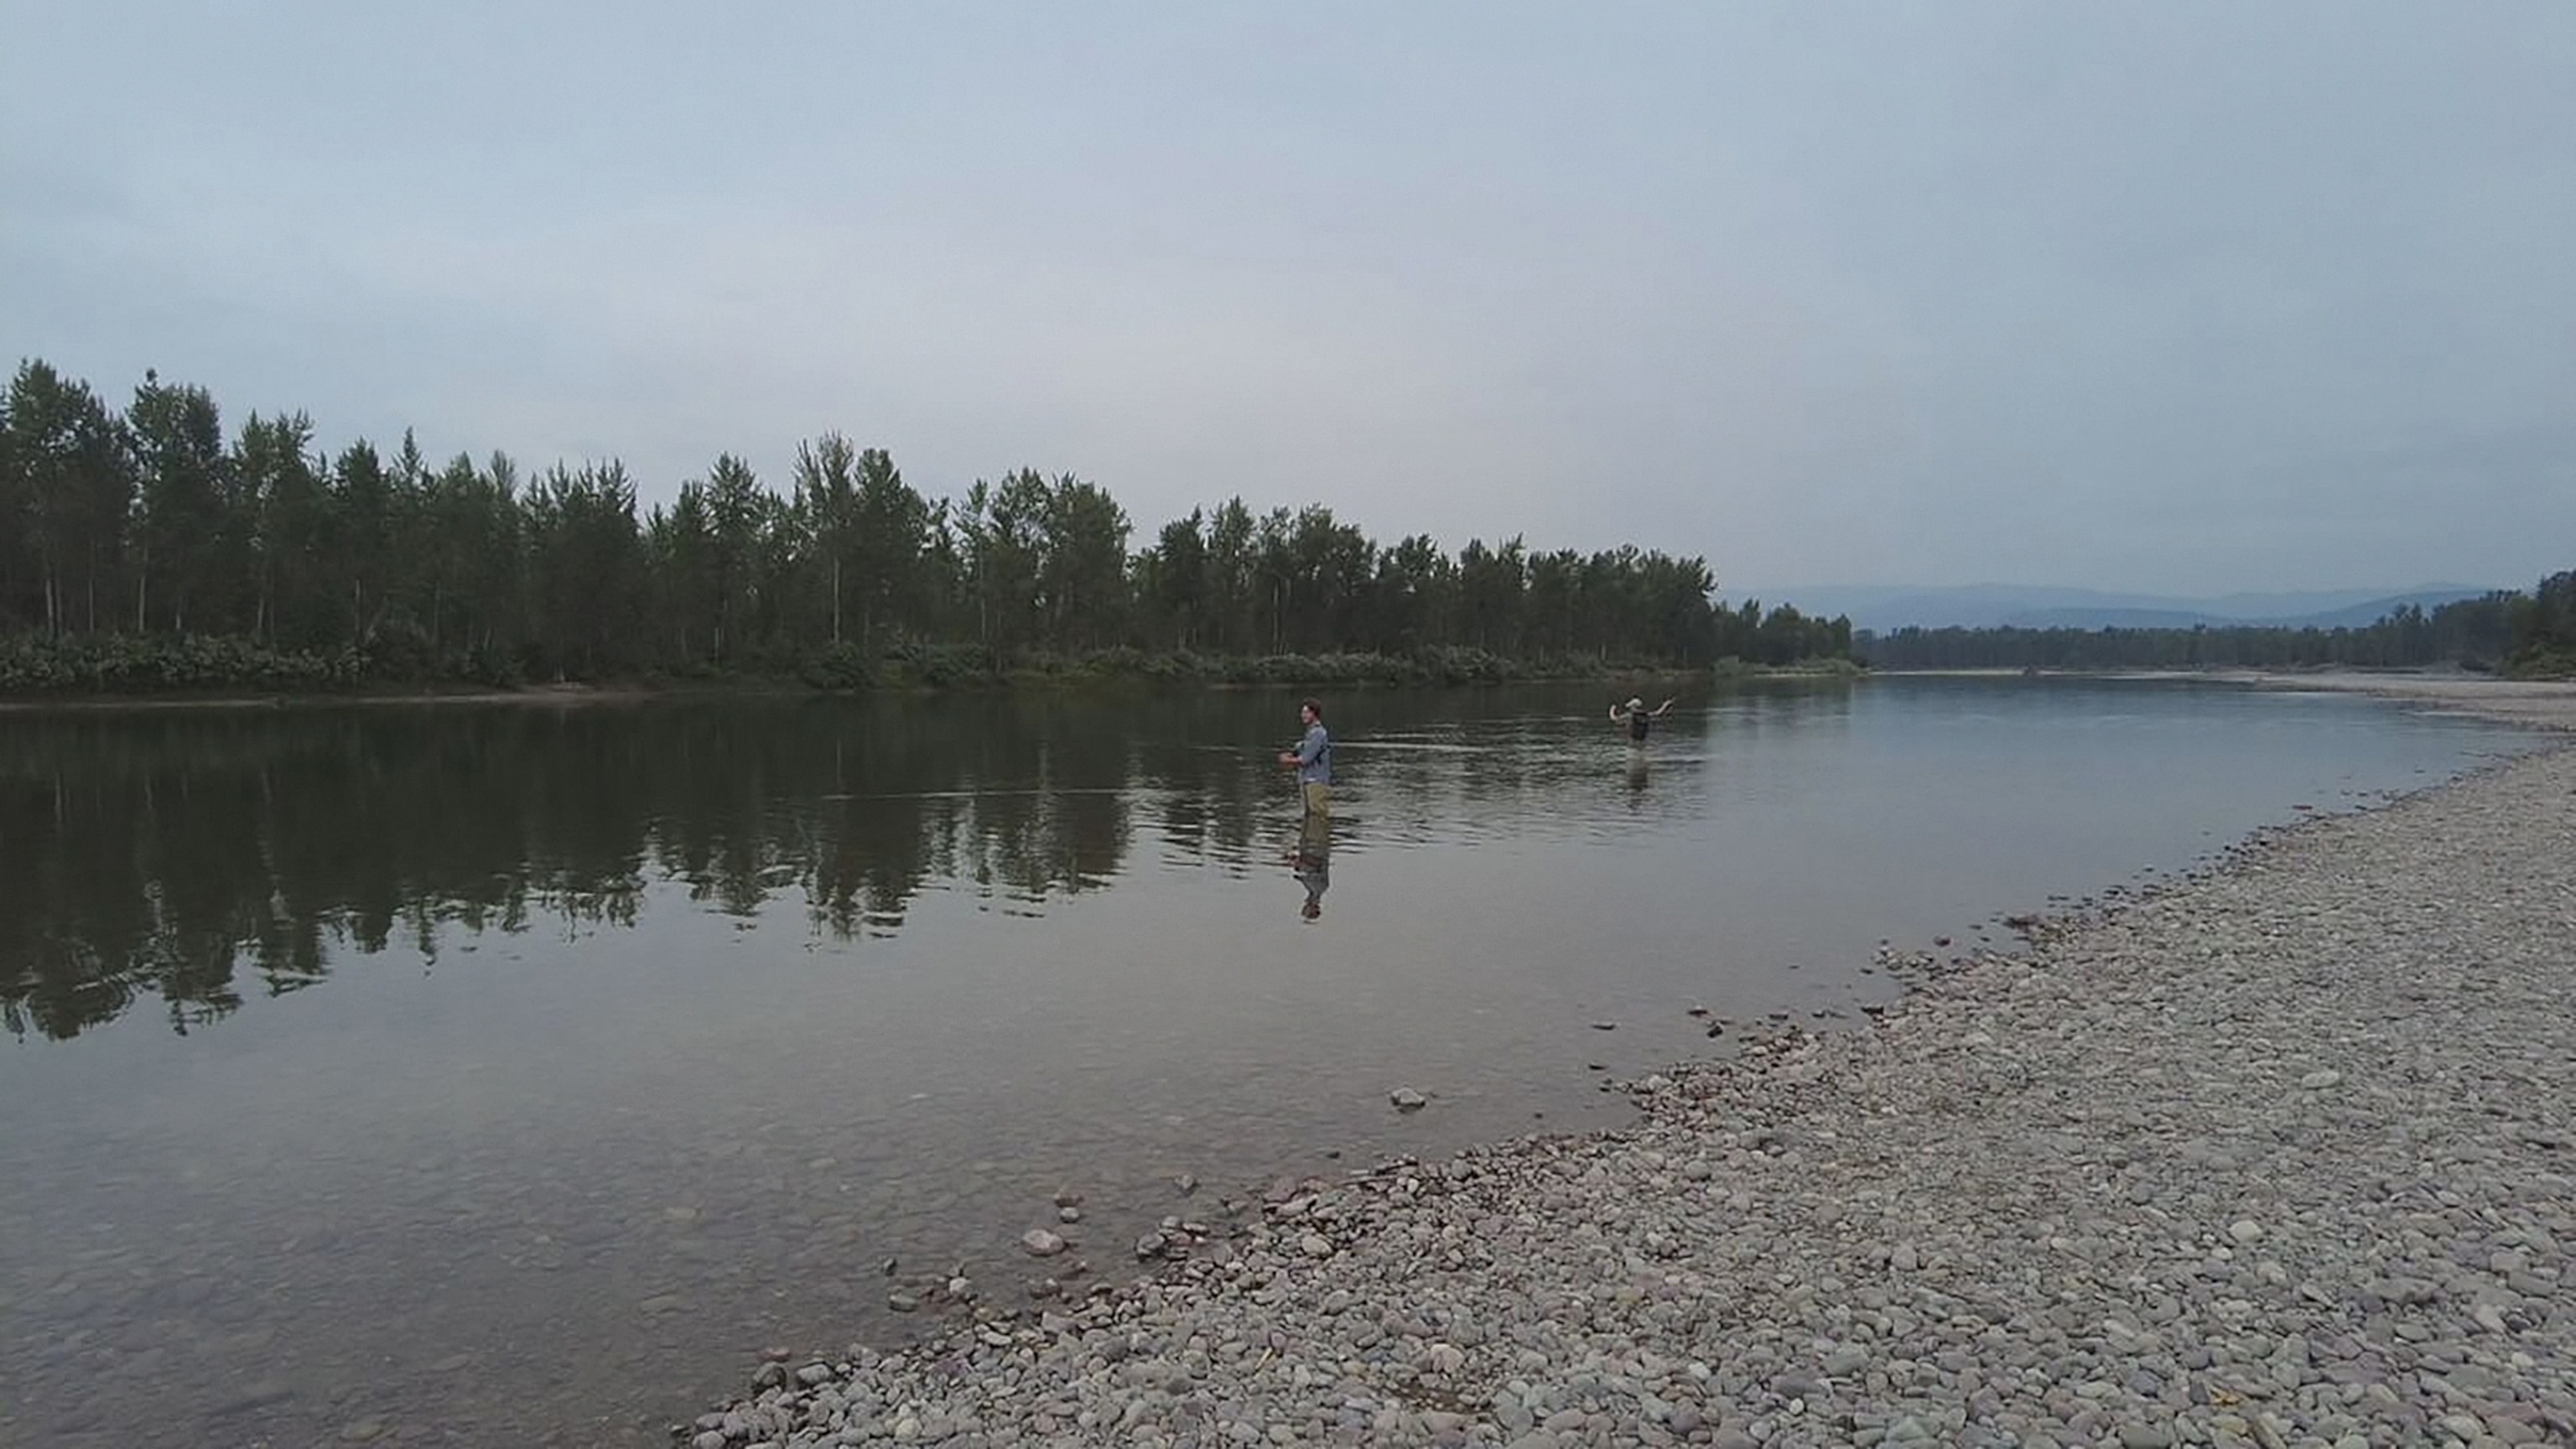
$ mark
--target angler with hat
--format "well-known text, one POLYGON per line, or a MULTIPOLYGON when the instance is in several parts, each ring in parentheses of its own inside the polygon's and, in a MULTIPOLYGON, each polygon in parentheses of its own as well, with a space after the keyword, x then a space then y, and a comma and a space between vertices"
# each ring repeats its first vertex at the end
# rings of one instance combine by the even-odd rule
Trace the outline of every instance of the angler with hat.
POLYGON ((1642 750, 1648 740, 1652 721, 1661 717, 1673 707, 1675 700, 1669 697, 1653 711, 1647 711, 1640 697, 1632 697, 1623 704, 1613 704, 1608 717, 1615 724, 1624 723, 1627 727, 1631 749, 1642 750))

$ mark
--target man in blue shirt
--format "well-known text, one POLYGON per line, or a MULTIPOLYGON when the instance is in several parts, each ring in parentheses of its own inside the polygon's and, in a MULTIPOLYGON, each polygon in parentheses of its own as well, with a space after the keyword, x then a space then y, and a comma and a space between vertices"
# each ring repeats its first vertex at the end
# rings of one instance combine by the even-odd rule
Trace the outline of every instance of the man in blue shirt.
POLYGON ((1332 779, 1331 744, 1319 702, 1308 698, 1301 705, 1300 715, 1305 728, 1304 737, 1295 751, 1282 753, 1278 759, 1283 766, 1293 766, 1296 770, 1305 812, 1310 817, 1329 816, 1329 789, 1332 779))

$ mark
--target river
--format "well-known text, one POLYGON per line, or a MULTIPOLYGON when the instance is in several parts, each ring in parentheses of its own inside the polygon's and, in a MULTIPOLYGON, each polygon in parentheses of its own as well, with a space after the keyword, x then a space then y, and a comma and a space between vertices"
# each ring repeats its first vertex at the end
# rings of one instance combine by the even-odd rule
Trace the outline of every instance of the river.
POLYGON ((2186 867, 2255 828, 2433 783, 2518 744, 2509 732, 2360 699, 2161 682, 1898 678, 1687 692, 1634 768, 1599 688, 1367 691, 1326 699, 1340 773, 1329 832, 1305 832, 1276 753, 1298 734, 1294 693, 1058 692, 916 698, 56 712, 0 718, 0 1442, 75 1446, 343 1442, 647 1444, 741 1379, 762 1349, 897 1338, 930 1316, 890 1311, 889 1293, 936 1295, 959 1265, 983 1299, 1025 1304, 1031 1279, 1134 1271, 1136 1237, 1167 1215, 1221 1220, 1224 1196, 1270 1180, 1529 1130, 1583 1130, 1624 1120, 1608 1079, 1709 1050, 1777 1015, 1831 1028, 1891 991, 1872 950, 2006 942, 2000 918, 2186 867), (1024 1256, 1019 1234, 1042 1226, 1075 1241, 1063 1258, 1024 1256))

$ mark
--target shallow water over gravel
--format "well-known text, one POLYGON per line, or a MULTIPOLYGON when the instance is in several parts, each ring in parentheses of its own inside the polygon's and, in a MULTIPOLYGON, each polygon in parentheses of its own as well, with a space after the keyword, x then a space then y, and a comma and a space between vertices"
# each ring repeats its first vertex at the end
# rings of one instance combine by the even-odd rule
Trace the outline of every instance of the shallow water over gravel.
POLYGON ((0 721, 0 1102, 0 1443, 660 1442, 662 1427, 735 1384, 759 1348, 900 1335, 886 1293, 964 1262, 980 1293, 1014 1300, 1043 1267, 1016 1250, 1023 1229, 1051 1225, 1104 1275, 1131 1267, 1137 1233, 1245 1181, 1522 1131, 1624 1120, 1596 1081, 1711 1049, 1704 1019, 1851 1011, 1889 989, 1862 969, 1882 937, 1917 946, 2196 857, 2259 825, 2427 783, 2521 740, 2361 700, 2158 684, 1892 679, 1685 699, 1634 776, 1592 690, 1371 693, 1330 700, 1343 774, 1317 918, 1300 916, 1318 874, 1271 754, 1295 731, 1293 695, 1249 694, 19 716, 0 721), (1060 1187, 1084 1193, 1083 1222, 1056 1222, 1060 1187), (1430 1094, 1422 1112, 1392 1112, 1394 1087, 1430 1094))

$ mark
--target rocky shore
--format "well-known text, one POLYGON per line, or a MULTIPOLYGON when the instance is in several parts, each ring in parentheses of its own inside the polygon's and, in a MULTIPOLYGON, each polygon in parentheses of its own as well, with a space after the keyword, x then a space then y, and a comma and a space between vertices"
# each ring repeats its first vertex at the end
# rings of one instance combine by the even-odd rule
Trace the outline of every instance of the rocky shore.
POLYGON ((2576 752, 2558 747, 2383 807, 2259 835, 2173 887, 2028 929, 2021 951, 1895 961, 1914 988, 1867 1027, 1817 1036, 1786 1027, 1716 1061, 1631 1083, 1644 1119, 1620 1133, 1504 1142, 1437 1163, 1389 1163, 1336 1181, 1283 1182, 1135 1245, 1087 1242, 1046 1203, 1032 1209, 1031 1277, 1070 1254, 1153 1254, 1158 1271, 1140 1284, 988 1285, 923 1346, 767 1364, 749 1394, 676 1430, 694 1449, 875 1443, 1053 1444, 1952 1445, 2576 1445, 2576 752))
POLYGON ((2505 723, 2560 729, 2576 727, 2576 681, 2515 680, 2453 672, 2322 670, 2318 671, 2217 671, 2209 677, 2222 681, 2242 683, 2256 688, 2366 694, 2404 702, 2439 713, 2454 713, 2505 723))

